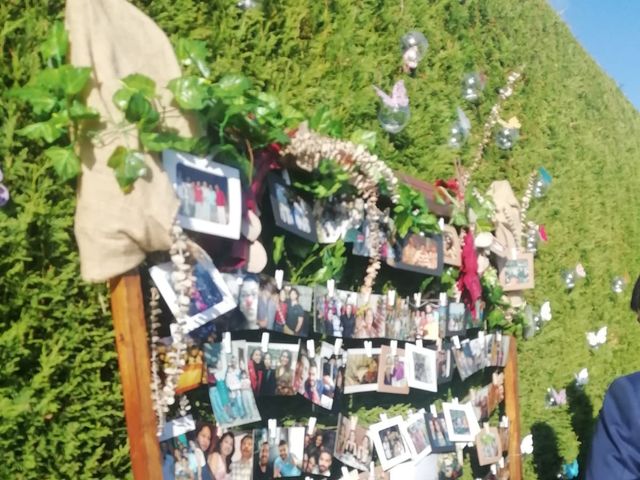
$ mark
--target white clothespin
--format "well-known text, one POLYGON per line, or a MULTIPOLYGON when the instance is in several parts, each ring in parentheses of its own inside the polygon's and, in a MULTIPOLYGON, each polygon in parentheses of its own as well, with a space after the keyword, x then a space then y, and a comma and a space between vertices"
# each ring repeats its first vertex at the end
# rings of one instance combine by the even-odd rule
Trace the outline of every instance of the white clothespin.
POLYGON ((443 217, 440 217, 438 221, 438 225, 439 225, 441 231, 444 230, 445 226, 445 221, 443 217))
POLYGON ((452 341, 456 349, 460 349, 461 347, 460 341, 458 336, 457 335, 452 337, 452 341))
POLYGON ((421 298, 422 293, 421 292, 413 293, 414 301, 416 308, 420 308, 421 298))
POLYGON ((508 428, 509 426, 509 419, 507 416, 503 415, 500 422, 500 426, 504 428, 508 428))
POLYGON ((349 479, 350 475, 350 473, 348 467, 344 466, 341 467, 342 478, 345 479, 349 479))
POLYGON ((408 409, 407 411, 407 415, 410 416, 412 416, 414 412, 413 409, 408 409))
POLYGON ((493 475, 497 475, 497 469, 496 464, 492 464, 490 467, 490 471, 493 475))
POLYGON ((313 433, 314 433, 317 420, 317 418, 315 417, 309 417, 308 422, 308 427, 307 431, 309 435, 313 435, 313 433))
POLYGON ((436 406, 433 404, 431 404, 430 407, 430 412, 433 417, 437 417, 438 415, 436 406))
POLYGON ((365 352, 368 357, 372 357, 372 341, 365 340, 364 342, 364 346, 365 352))
POLYGON ((350 418, 350 430, 355 430, 357 426, 358 421, 358 417, 356 415, 352 415, 350 418))
POLYGON ((457 397, 455 397, 452 399, 452 403, 455 405, 458 405, 459 403, 459 401, 457 397))
POLYGON ((483 427, 485 432, 488 433, 489 433, 489 424, 488 422, 484 422, 483 427))
POLYGON ((275 438, 277 433, 277 421, 275 418, 271 418, 269 419, 268 420, 268 426, 269 434, 270 438, 275 438))
POLYGON ((518 256, 518 251, 517 247, 512 247, 510 251, 512 261, 513 260, 517 260, 518 256))
POLYGON ((478 333, 478 339, 483 342, 484 342, 485 338, 485 332, 482 330, 481 329, 478 333))
POLYGON ((439 295, 439 304, 442 306, 447 306, 448 304, 448 299, 447 292, 440 292, 439 295))
POLYGON ((387 291, 387 300, 388 304, 392 306, 395 304, 396 294, 396 290, 394 289, 387 291))
POLYGON ((222 340, 224 353, 228 354, 231 353, 231 334, 228 330, 223 333, 223 342, 222 340))
POLYGON ((416 340, 416 346, 420 348, 424 348, 423 345, 423 341, 421 338, 416 340))
POLYGON ((387 413, 380 413, 380 417, 381 421, 386 422, 388 419, 387 415, 385 414, 387 413))
POLYGON ((335 281, 334 279, 330 279, 328 280, 327 281, 327 285, 328 295, 329 297, 333 297, 335 293, 335 281))
POLYGON ((498 465, 501 469, 504 468, 505 464, 504 461, 504 457, 501 457, 499 461, 498 460, 498 465))
POLYGON ((439 337, 436 341, 436 350, 438 351, 442 350, 442 339, 440 338, 439 337))
POLYGON ((369 470, 369 480, 375 480, 375 464, 372 460, 370 463, 369 470))
POLYGON ((341 354, 341 351, 343 342, 342 338, 339 338, 339 337, 335 339, 334 348, 334 354, 337 356, 341 354))
POLYGON ((282 269, 277 269, 275 272, 275 279, 278 290, 281 290, 283 286, 284 272, 282 269))
POLYGON ((391 339, 390 344, 391 355, 394 356, 397 354, 397 347, 398 343, 397 340, 392 340, 391 339))
POLYGON ((281 172, 282 177, 286 185, 290 186, 291 184, 291 179, 288 170, 284 169, 282 169, 281 172))
POLYGON ((306 344, 307 348, 307 352, 310 359, 316 358, 315 357, 315 344, 314 339, 308 339, 306 344))
POLYGON ((496 342, 501 342, 502 340, 502 332, 501 330, 497 330, 496 333, 496 342))
POLYGON ((269 340, 270 336, 269 332, 264 332, 262 333, 261 344, 261 348, 262 352, 267 352, 268 350, 269 340))

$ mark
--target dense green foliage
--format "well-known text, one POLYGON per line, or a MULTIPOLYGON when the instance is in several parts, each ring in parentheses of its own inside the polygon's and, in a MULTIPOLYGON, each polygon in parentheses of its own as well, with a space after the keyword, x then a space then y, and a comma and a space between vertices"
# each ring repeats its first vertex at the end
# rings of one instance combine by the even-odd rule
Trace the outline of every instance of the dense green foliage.
MULTIPOLYGON (((509 156, 491 147, 476 178, 483 189, 492 179, 509 178, 518 193, 524 189, 529 172, 543 164, 555 178, 547 199, 535 202, 530 217, 546 225, 551 241, 538 252, 536 288, 529 297, 535 305, 550 298, 555 316, 538 337, 520 345, 520 392, 524 433, 533 429, 538 454, 535 462, 527 460, 525 478, 554 478, 560 458, 572 459, 588 445, 591 426, 607 385, 615 376, 635 370, 640 336, 627 309, 627 296, 616 296, 608 290, 611 276, 628 272, 633 278, 640 266, 635 253, 640 247, 638 176, 635 162, 640 150, 638 114, 581 48, 543 0, 510 0, 358 1, 339 0, 266 2, 264 12, 239 12, 230 1, 148 0, 136 2, 174 39, 185 37, 209 41, 212 78, 238 71, 308 116, 323 104, 342 120, 345 138, 360 129, 379 130, 376 117, 377 102, 371 84, 387 89, 400 77, 399 36, 411 29, 423 30, 431 47, 415 78, 406 78, 413 116, 407 129, 393 138, 380 134, 377 149, 393 167, 427 180, 453 175, 453 154, 446 146, 448 129, 460 100, 460 79, 465 72, 479 68, 489 75, 486 95, 477 112, 471 111, 475 139, 482 121, 510 69, 526 63, 525 78, 506 107, 505 118, 515 113, 523 124, 521 140, 509 156), (569 384, 574 372, 587 365, 592 379, 584 392, 570 391, 570 407, 553 410, 544 407, 544 390, 569 384), (558 270, 581 261, 586 267, 588 277, 570 293, 564 292, 558 270), (609 324, 609 342, 596 352, 588 351, 583 333, 609 324)), ((0 163, 13 198, 0 212, 0 359, 0 447, 4 454, 0 467, 0 478, 125 478, 128 474, 128 455, 110 319, 103 311, 105 289, 80 282, 73 232, 74 186, 60 184, 40 144, 16 135, 16 130, 35 120, 27 108, 9 98, 0 104, 0 163)), ((63 1, 7 1, 0 5, 1 91, 27 82, 40 67, 39 46, 56 18, 62 15, 63 1)), ((405 397, 386 396, 356 397, 352 408, 363 407, 362 416, 373 420, 381 410, 367 407, 392 405, 405 397)), ((408 400, 420 406, 434 397, 416 394, 408 400)), ((454 393, 460 395, 469 385, 457 385, 454 393)))

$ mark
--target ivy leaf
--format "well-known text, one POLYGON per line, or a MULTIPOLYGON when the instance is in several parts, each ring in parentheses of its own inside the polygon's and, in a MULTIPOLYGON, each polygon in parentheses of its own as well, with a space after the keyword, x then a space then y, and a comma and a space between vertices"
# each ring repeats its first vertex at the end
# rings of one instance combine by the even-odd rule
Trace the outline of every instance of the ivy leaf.
POLYGON ((141 152, 130 150, 122 146, 117 146, 108 161, 108 166, 115 171, 116 179, 121 189, 126 193, 131 191, 136 180, 146 174, 148 170, 144 160, 144 156, 141 152))
POLYGON ((120 88, 113 94, 112 100, 116 107, 123 112, 126 111, 130 99, 134 92, 127 88, 120 88))
POLYGON ((140 93, 146 98, 150 100, 154 98, 155 94, 156 85, 155 81, 148 77, 144 75, 135 73, 121 79, 122 83, 131 91, 140 93))
POLYGON ((35 114, 38 115, 51 112, 56 106, 58 101, 57 97, 53 96, 50 92, 43 88, 32 86, 27 86, 10 89, 7 93, 7 96, 30 104, 35 114))
POLYGON ((200 138, 191 138, 183 137, 176 133, 163 131, 164 132, 141 132, 140 139, 146 150, 160 152, 167 149, 172 149, 187 152, 192 152, 196 150, 201 151, 202 149, 201 143, 204 139, 200 138))
POLYGON ((45 61, 54 60, 54 64, 57 66, 63 64, 66 55, 68 51, 69 42, 67 33, 62 22, 58 21, 53 24, 50 30, 49 35, 41 45, 40 47, 40 51, 45 61))
POLYGON ((213 92, 215 96, 224 99, 228 99, 241 96, 247 90, 252 86, 249 80, 246 76, 239 74, 228 74, 224 76, 217 82, 213 86, 213 92))
POLYGON ((64 93, 68 96, 74 96, 78 94, 83 90, 89 79, 91 74, 91 68, 85 67, 75 67, 71 65, 64 65, 59 68, 60 80, 64 93))
POLYGON ((206 59, 208 52, 207 44, 203 41, 193 40, 184 38, 180 38, 177 45, 176 53, 181 64, 187 66, 195 65, 195 66, 204 77, 209 77, 210 71, 206 59))
POLYGON ((81 162, 79 158, 71 148, 51 147, 44 151, 44 153, 51 161, 56 172, 62 180, 67 181, 78 176, 81 170, 81 162))
POLYGON ((341 137, 342 131, 342 124, 338 121, 332 118, 330 113, 326 106, 321 106, 314 114, 309 121, 309 127, 319 133, 322 133, 337 138, 341 137))
POLYGON ((353 143, 362 145, 366 147, 369 151, 373 151, 376 147, 377 143, 377 134, 375 131, 371 131, 360 129, 354 131, 350 138, 353 143))
POLYGON ((76 120, 95 119, 99 118, 99 113, 95 110, 89 107, 88 107, 78 100, 74 100, 69 110, 69 115, 71 119, 76 120))
POLYGON ((208 97, 208 91, 206 83, 202 78, 196 77, 181 77, 169 81, 168 88, 173 94, 176 101, 181 108, 188 110, 201 110, 206 106, 208 97))
POLYGON ((125 118, 130 122, 139 124, 141 129, 150 129, 156 126, 159 121, 159 114, 151 104, 151 103, 141 92, 135 92, 130 98, 125 111, 125 118))
POLYGON ((16 132, 18 134, 33 140, 38 140, 43 139, 48 143, 52 143, 59 138, 65 133, 65 129, 60 126, 59 122, 53 118, 44 122, 39 122, 28 125, 16 132))
POLYGON ((273 238, 273 252, 272 257, 275 264, 278 265, 282 257, 284 250, 284 245, 285 239, 284 235, 280 235, 282 236, 277 236, 273 238))

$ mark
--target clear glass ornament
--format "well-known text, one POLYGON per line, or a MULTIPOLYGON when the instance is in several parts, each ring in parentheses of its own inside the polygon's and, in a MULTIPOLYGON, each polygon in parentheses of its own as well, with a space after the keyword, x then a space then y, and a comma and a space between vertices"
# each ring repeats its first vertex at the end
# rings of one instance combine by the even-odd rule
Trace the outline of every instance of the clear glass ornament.
POLYGON ((523 312, 524 322, 523 337, 527 340, 531 338, 535 335, 536 331, 534 319, 533 311, 530 305, 526 305, 523 312))
POLYGON ((540 167, 534 184, 533 193, 534 198, 540 198, 544 196, 547 192, 551 184, 552 178, 550 174, 542 167, 540 167))
POLYGON ((380 107, 378 114, 379 121, 383 129, 389 133, 395 134, 404 129, 408 122, 410 117, 410 111, 409 106, 390 106, 383 102, 380 107))
POLYGON ((624 290, 626 286, 626 283, 623 277, 619 276, 617 276, 612 279, 611 286, 611 288, 614 293, 619 294, 623 293, 624 290))
POLYGON ((539 239, 539 235, 538 231, 536 227, 533 227, 527 230, 525 245, 526 251, 530 252, 535 254, 537 251, 537 247, 539 239))
POLYGON ((574 270, 566 270, 562 272, 562 277, 565 284, 565 286, 568 290, 572 290, 575 286, 576 280, 576 275, 574 270))
POLYGON ((471 103, 477 103, 480 99, 486 83, 484 78, 479 72, 472 72, 474 73, 469 73, 464 76, 462 82, 462 97, 467 101, 471 103))
POLYGON ((506 127, 501 127, 496 134, 495 140, 498 147, 503 150, 508 150, 512 149, 516 142, 519 136, 519 129, 506 127))
POLYGON ((260 0, 239 0, 236 4, 237 7, 243 10, 258 9, 262 7, 262 1, 260 0))
POLYGON ((421 32, 415 31, 410 31, 401 38, 401 49, 403 54, 403 58, 406 64, 411 68, 416 68, 421 59, 425 56, 429 46, 428 40, 426 38, 421 32))
POLYGON ((451 148, 458 149, 464 144, 469 136, 471 128, 471 123, 469 119, 461 108, 457 106, 457 118, 450 128, 448 144, 451 148))
POLYGON ((1 207, 5 206, 8 202, 10 198, 10 194, 8 189, 4 184, 0 184, 0 207, 1 207))

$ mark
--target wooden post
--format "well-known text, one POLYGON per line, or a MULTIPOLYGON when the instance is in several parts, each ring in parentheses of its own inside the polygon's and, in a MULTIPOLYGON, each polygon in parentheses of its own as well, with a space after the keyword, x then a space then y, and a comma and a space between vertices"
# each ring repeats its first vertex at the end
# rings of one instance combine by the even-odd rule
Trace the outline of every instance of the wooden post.
POLYGON ((123 389, 124 405, 133 474, 135 480, 151 480, 162 479, 160 449, 156 434, 156 419, 151 397, 151 376, 149 360, 150 356, 147 341, 147 334, 140 277, 136 270, 110 280, 111 303, 121 381, 123 389))
POLYGON ((509 343, 509 349, 508 360, 504 370, 505 376, 505 404, 506 414, 509 420, 509 444, 508 453, 510 480, 522 480, 523 476, 521 452, 520 451, 521 436, 520 425, 520 411, 518 381, 517 346, 516 338, 512 336, 509 343))

